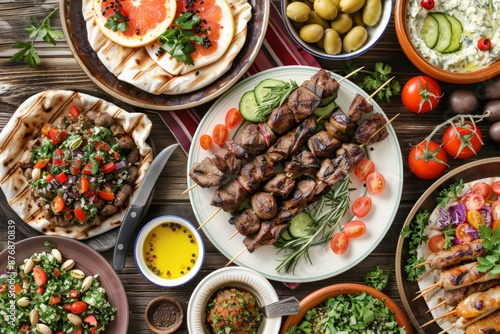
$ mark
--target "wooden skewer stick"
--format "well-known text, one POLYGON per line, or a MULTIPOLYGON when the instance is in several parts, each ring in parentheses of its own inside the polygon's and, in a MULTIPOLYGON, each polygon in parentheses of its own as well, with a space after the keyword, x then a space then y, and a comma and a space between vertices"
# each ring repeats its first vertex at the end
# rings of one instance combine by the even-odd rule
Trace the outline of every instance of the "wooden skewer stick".
POLYGON ((366 99, 367 102, 371 99, 387 85, 395 78, 394 76, 388 80, 383 84, 374 92, 367 98, 366 99))
POLYGON ((456 324, 454 324, 449 327, 445 329, 439 333, 437 334, 444 334, 453 329, 459 326, 456 324))
POLYGON ((216 215, 223 209, 219 207, 216 211, 209 216, 198 228, 199 231, 203 226, 204 226, 216 215))
POLYGON ((230 237, 228 240, 228 241, 232 239, 234 237, 240 233, 236 230, 230 237))
POLYGON ((443 301, 437 304, 425 312, 428 313, 446 304, 446 300, 443 300, 443 301))
POLYGON ((229 261, 225 266, 226 267, 233 263, 237 258, 247 251, 247 248, 246 247, 244 248, 229 261))
POLYGON ((424 261, 424 262, 414 265, 413 268, 417 268, 423 266, 424 266, 430 263, 430 261, 424 261))
POLYGON ((445 313, 439 316, 434 318, 431 320, 420 326, 420 328, 422 328, 431 324, 439 320, 448 316, 456 314, 456 310, 454 308, 452 311, 445 313))
POLYGON ((436 282, 438 283, 435 283, 421 290, 416 292, 417 294, 421 293, 425 293, 430 291, 431 290, 435 288, 443 286, 441 282, 436 282))
POLYGON ((196 183, 194 184, 182 192, 181 195, 183 195, 187 193, 198 186, 198 184, 196 183))
POLYGON ((351 72, 343 77, 336 82, 340 83, 356 73, 364 68, 364 66, 361 66, 361 67, 351 72))

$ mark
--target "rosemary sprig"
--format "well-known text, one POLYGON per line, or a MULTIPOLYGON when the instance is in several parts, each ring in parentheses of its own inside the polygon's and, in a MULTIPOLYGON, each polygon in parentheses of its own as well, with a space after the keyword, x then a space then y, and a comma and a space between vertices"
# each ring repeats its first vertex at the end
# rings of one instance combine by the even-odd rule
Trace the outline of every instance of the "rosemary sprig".
POLYGON ((291 251, 281 262, 276 268, 277 271, 285 270, 287 273, 294 270, 297 264, 303 257, 312 263, 309 253, 309 249, 314 245, 320 244, 324 245, 329 241, 338 227, 340 220, 344 215, 349 206, 349 178, 346 178, 339 183, 337 187, 333 188, 318 202, 316 206, 312 208, 314 211, 312 215, 314 223, 307 236, 291 240, 277 245, 282 250, 291 251), (324 210, 327 205, 328 209, 324 210))
POLYGON ((293 79, 288 82, 284 82, 280 85, 269 87, 265 87, 269 90, 263 98, 263 100, 252 113, 256 115, 260 120, 260 121, 264 121, 271 112, 276 108, 280 106, 285 103, 291 93, 299 87, 293 79))

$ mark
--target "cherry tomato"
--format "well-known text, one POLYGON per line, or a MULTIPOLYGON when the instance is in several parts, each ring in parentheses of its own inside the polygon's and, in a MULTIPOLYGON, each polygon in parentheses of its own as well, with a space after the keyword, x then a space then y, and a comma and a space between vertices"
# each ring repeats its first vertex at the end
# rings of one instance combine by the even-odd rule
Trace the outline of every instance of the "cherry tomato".
POLYGON ((493 182, 491 186, 493 191, 496 195, 500 196, 500 181, 496 181, 494 182, 493 182))
POLYGON ((491 211, 492 219, 493 221, 500 220, 500 200, 495 200, 491 205, 491 211))
POLYGON ((46 136, 47 137, 49 137, 50 130, 52 127, 50 123, 45 123, 42 128, 41 130, 42 134, 46 136))
POLYGON ((200 146, 205 150, 209 150, 212 145, 212 140, 211 136, 207 134, 203 134, 200 138, 200 146))
POLYGON ((23 289, 21 285, 17 282, 14 285, 14 291, 15 295, 19 295, 22 291, 23 289))
POLYGON ((114 162, 109 162, 105 164, 102 166, 101 171, 106 174, 113 172, 115 170, 116 166, 114 162))
POLYGON ((61 183, 65 183, 68 179, 67 175, 63 172, 62 172, 57 175, 56 176, 57 181, 61 183))
POLYGON ((73 334, 82 334, 84 333, 84 329, 82 327, 75 329, 73 332, 73 334))
POLYGON ((50 158, 44 158, 46 159, 41 158, 43 159, 39 159, 33 168, 40 168, 40 169, 45 167, 48 163, 50 160, 50 158))
POLYGON ((71 105, 69 111, 69 115, 75 118, 77 118, 79 116, 80 112, 77 107, 76 107, 73 105, 71 105))
POLYGON ((57 194, 52 200, 50 205, 53 212, 57 213, 62 211, 63 210, 65 206, 65 202, 62 196, 58 195, 57 194))
POLYGON ((444 235, 440 234, 441 235, 436 235, 430 238, 428 242, 428 246, 431 252, 435 253, 443 249, 445 245, 445 239, 444 235))
POLYGON ((87 323, 91 326, 97 326, 97 320, 95 316, 91 314, 91 315, 86 316, 83 320, 83 321, 87 323))
POLYGON ((486 200, 490 198, 491 197, 493 193, 493 189, 492 188, 488 183, 484 182, 479 182, 475 184, 474 185, 471 191, 480 195, 486 200))
POLYGON ((372 205, 372 201, 370 197, 368 196, 361 196, 354 201, 351 209, 354 215, 360 218, 364 217, 365 216, 370 212, 372 205))
POLYGON ((435 4, 433 0, 422 0, 421 2, 421 6, 426 9, 431 10, 429 9, 433 9, 435 4))
POLYGON ((468 230, 473 228, 472 226, 467 223, 462 223, 458 225, 455 232, 456 232, 456 237, 459 238, 462 243, 465 243, 470 242, 474 240, 474 238, 468 231, 468 230))
POLYGON ((56 305, 60 303, 61 301, 61 297, 57 295, 55 295, 50 297, 50 304, 52 305, 56 305))
POLYGON ((47 276, 45 272, 42 268, 36 267, 34 267, 33 270, 33 275, 35 282, 38 286, 43 286, 47 281, 47 276))
POLYGON ((483 217, 479 211, 475 210, 468 210, 466 216, 467 222, 475 228, 478 229, 480 225, 484 225, 485 223, 484 217, 483 217))
POLYGON ((481 130, 472 122, 467 121, 462 124, 455 122, 454 125, 450 125, 445 129, 442 138, 443 147, 448 154, 456 159, 466 159, 477 155, 483 144, 482 138, 483 138, 481 130))
POLYGON ((115 197, 114 193, 111 191, 106 191, 102 190, 104 191, 98 191, 97 194, 98 197, 106 201, 113 201, 115 197))
POLYGON ((332 250, 335 254, 343 254, 347 250, 349 243, 349 239, 347 235, 343 232, 339 232, 335 233, 331 240, 330 246, 332 250))
POLYGON ((213 138, 213 142, 220 146, 223 146, 229 136, 229 131, 227 127, 223 124, 217 124, 214 128, 212 138, 213 138))
POLYGON ((82 208, 78 208, 74 210, 75 217, 81 222, 84 222, 87 218, 87 216, 85 212, 82 208))
POLYGON ((87 305, 85 302, 81 301, 76 301, 72 303, 71 302, 70 308, 71 312, 75 314, 79 314, 83 312, 87 309, 87 305))
POLYGON ((355 175, 359 177, 361 180, 365 180, 367 175, 375 171, 375 164, 371 160, 367 158, 363 158, 356 166, 354 171, 355 175))
POLYGON ((70 295, 69 293, 70 298, 74 298, 74 299, 78 298, 79 294, 79 291, 77 290, 72 289, 71 291, 70 289, 70 295))
POLYGON ((239 125, 243 119, 238 109, 236 108, 231 108, 226 114, 225 120, 225 124, 228 129, 232 129, 239 125))
POLYGON ((410 79, 403 87, 401 95, 404 106, 410 111, 416 113, 426 113, 434 109, 439 103, 442 96, 442 91, 440 86, 433 78, 426 76, 417 76, 410 79))
POLYGON ((490 49, 492 45, 491 42, 490 38, 480 38, 477 45, 479 50, 484 51, 486 51, 490 49))
POLYGON ((60 272, 58 268, 54 268, 53 270, 53 274, 56 278, 60 277, 60 272))
POLYGON ((353 220, 346 223, 343 228, 344 232, 347 236, 349 238, 357 238, 365 234, 366 232, 366 227, 365 223, 359 220, 353 220))
POLYGON ((0 293, 2 293, 2 294, 7 292, 8 288, 8 284, 9 283, 5 282, 4 283, 0 285, 0 293))
POLYGON ((485 201, 483 197, 476 193, 471 193, 473 192, 465 194, 460 201, 467 207, 467 210, 479 210, 485 205, 485 201))
POLYGON ((496 220, 495 220, 492 224, 491 228, 494 233, 498 227, 499 229, 500 227, 500 219, 496 220))
POLYGON ((42 287, 38 287, 36 290, 37 293, 39 294, 43 294, 45 291, 46 290, 42 287))
POLYGON ((89 190, 90 186, 90 183, 88 179, 84 177, 82 177, 80 178, 80 182, 79 189, 80 193, 84 193, 89 190))
POLYGON ((379 194, 383 192, 385 188, 385 180, 382 174, 377 172, 373 172, 369 174, 368 174, 365 181, 366 181, 366 186, 369 193, 373 195, 379 194))
POLYGON ((443 174, 447 166, 448 157, 443 148, 437 143, 433 141, 429 141, 428 152, 425 152, 426 144, 425 140, 411 149, 408 158, 409 166, 412 172, 419 178, 428 180, 437 178, 443 174))

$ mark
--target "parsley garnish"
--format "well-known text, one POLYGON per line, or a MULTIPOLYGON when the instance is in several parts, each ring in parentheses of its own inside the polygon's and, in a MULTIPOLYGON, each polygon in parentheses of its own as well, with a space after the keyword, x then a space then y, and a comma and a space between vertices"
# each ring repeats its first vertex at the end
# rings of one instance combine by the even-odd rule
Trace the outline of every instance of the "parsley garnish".
POLYGON ((478 257, 479 266, 476 267, 479 272, 485 272, 489 271, 489 275, 495 276, 500 274, 500 228, 498 228, 494 231, 485 225, 479 225, 479 235, 483 240, 482 244, 486 251, 486 256, 482 257, 478 257))
POLYGON ((188 65, 194 65, 194 62, 191 56, 192 53, 196 51, 194 44, 203 45, 205 39, 189 31, 185 31, 191 29, 199 23, 201 19, 200 17, 191 12, 183 12, 174 22, 176 26, 167 29, 163 34, 159 36, 158 41, 164 44, 160 47, 168 52, 174 58, 188 65))
POLYGON ((448 204, 451 199, 460 197, 459 194, 461 190, 462 190, 464 186, 463 181, 461 178, 460 180, 452 184, 447 188, 440 191, 438 197, 437 196, 438 206, 443 207, 444 207, 448 204))
POLYGON ((35 68, 41 61, 37 52, 34 47, 34 43, 37 38, 42 38, 43 41, 56 45, 56 39, 63 38, 63 34, 60 30, 52 29, 50 21, 51 16, 59 9, 55 8, 52 12, 47 15, 41 24, 35 16, 30 17, 33 24, 25 27, 25 30, 31 39, 30 41, 16 41, 11 48, 22 49, 15 53, 10 60, 14 62, 25 60, 31 68, 35 68))
POLYGON ((383 269, 379 266, 375 266, 371 271, 366 273, 364 277, 365 284, 374 288, 380 291, 384 289, 386 287, 390 277, 391 277, 392 271, 392 270, 388 273, 386 274, 383 269))
POLYGON ((128 24, 129 18, 124 15, 121 11, 117 11, 113 16, 108 17, 107 22, 103 25, 107 28, 112 30, 113 31, 121 31, 121 32, 125 31, 129 29, 129 25, 128 24))
POLYGON ((454 240, 456 236, 456 234, 455 227, 454 229, 451 225, 447 225, 442 229, 445 239, 445 243, 443 247, 444 250, 451 248, 454 244, 454 240))
MULTIPOLYGON (((351 76, 350 79, 355 79, 359 73, 365 73, 366 75, 362 80, 358 80, 357 85, 370 94, 374 92, 391 78, 392 67, 382 62, 376 62, 374 70, 375 71, 361 70, 351 76)), ((380 90, 375 97, 375 101, 390 103, 391 96, 398 95, 401 91, 401 84, 396 80, 392 80, 389 84, 380 90)), ((348 61, 346 70, 339 71, 341 75, 346 75, 354 71, 359 68, 352 61, 348 61)))
POLYGON ((409 257, 405 266, 405 270, 408 275, 408 281, 416 281, 420 275, 425 272, 425 266, 415 267, 416 265, 425 261, 422 257, 418 258, 418 250, 422 244, 428 241, 428 236, 423 234, 425 229, 429 223, 430 212, 427 210, 423 210, 418 212, 413 223, 409 226, 404 226, 400 234, 405 238, 409 239, 409 257))

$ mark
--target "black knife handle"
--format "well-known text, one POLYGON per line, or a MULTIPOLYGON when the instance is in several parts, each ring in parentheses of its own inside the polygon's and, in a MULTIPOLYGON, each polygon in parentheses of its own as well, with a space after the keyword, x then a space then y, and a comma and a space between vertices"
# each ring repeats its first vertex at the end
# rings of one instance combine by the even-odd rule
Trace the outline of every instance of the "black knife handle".
POLYGON ((142 213, 144 209, 144 206, 139 206, 131 205, 128 212, 126 213, 125 217, 127 217, 127 223, 122 222, 115 245, 113 259, 113 267, 116 271, 120 271, 124 268, 127 250, 130 239, 133 233, 141 218, 142 213))

